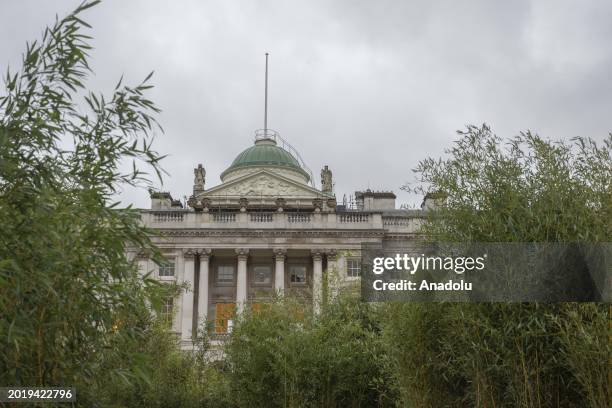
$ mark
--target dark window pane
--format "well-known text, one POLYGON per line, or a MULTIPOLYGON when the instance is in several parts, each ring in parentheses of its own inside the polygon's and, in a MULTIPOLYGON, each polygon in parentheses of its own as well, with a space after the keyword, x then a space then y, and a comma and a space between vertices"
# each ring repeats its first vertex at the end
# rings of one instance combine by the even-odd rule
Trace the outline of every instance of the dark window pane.
POLYGON ((254 283, 259 284, 271 284, 272 278, 272 267, 268 265, 262 265, 260 266, 254 266, 253 271, 254 283))
POLYGON ((306 283, 306 266, 302 265, 293 265, 291 266, 290 267, 290 282, 293 283, 306 283))

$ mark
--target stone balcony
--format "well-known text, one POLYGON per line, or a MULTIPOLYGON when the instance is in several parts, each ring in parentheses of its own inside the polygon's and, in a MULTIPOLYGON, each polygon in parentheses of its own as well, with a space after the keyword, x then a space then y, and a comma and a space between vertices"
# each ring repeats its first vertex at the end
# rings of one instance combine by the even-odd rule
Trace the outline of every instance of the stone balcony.
POLYGON ((177 228, 195 229, 199 228, 210 229, 298 229, 337 230, 385 230, 396 233, 413 233, 417 230, 422 218, 417 216, 383 216, 382 212, 342 212, 336 213, 316 212, 310 213, 280 212, 195 212, 187 210, 147 210, 142 212, 142 221, 147 227, 164 229, 177 228))

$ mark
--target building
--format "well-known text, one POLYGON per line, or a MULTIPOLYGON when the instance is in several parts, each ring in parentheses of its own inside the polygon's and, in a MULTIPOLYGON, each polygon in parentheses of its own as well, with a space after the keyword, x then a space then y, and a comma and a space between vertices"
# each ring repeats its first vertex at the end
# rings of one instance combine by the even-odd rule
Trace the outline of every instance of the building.
POLYGON ((206 173, 202 164, 195 167, 193 191, 185 207, 168 193, 151 192, 151 208, 141 213, 144 224, 160 233, 154 239, 167 258, 167 264, 159 268, 142 253, 137 259, 142 272, 150 271, 159 280, 186 283, 192 288, 176 300, 169 299, 165 310, 172 318, 172 329, 180 334, 182 347, 188 350, 199 323, 204 317, 214 321, 214 331, 219 334, 230 333, 234 316, 248 307, 256 307, 278 294, 304 296, 317 312, 324 296, 332 296, 344 287, 359 282, 361 267, 360 250, 362 243, 414 239, 425 210, 396 210, 396 196, 391 192, 362 191, 356 193, 354 202, 339 204, 334 196, 332 173, 327 165, 321 171, 320 188, 315 187, 312 173, 300 158, 299 154, 272 130, 256 132, 254 145, 241 152, 220 176, 221 184, 206 188, 206 173))

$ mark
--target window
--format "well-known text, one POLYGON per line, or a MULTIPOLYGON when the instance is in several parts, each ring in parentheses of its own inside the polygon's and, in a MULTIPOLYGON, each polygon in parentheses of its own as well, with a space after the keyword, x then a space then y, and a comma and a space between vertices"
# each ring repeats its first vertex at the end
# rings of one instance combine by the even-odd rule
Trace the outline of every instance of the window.
POLYGON ((359 277, 361 274, 361 260, 357 258, 352 258, 354 259, 347 259, 347 276, 350 277, 359 277))
POLYGON ((162 305, 161 314, 162 320, 167 323, 172 324, 173 319, 174 305, 174 299, 173 297, 169 297, 164 300, 164 302, 162 305))
POLYGON ((258 265, 253 267, 253 283, 257 285, 270 285, 272 282, 272 267, 269 265, 258 265))
POLYGON ((234 282, 234 266, 232 265, 219 265, 217 268, 217 283, 222 284, 230 284, 234 282))
POLYGON ((175 263, 173 259, 169 259, 162 263, 159 267, 159 276, 162 277, 173 277, 175 274, 175 263))
POLYGON ((289 267, 290 277, 290 283, 295 284, 305 284, 306 282, 306 266, 304 265, 292 265, 289 267))

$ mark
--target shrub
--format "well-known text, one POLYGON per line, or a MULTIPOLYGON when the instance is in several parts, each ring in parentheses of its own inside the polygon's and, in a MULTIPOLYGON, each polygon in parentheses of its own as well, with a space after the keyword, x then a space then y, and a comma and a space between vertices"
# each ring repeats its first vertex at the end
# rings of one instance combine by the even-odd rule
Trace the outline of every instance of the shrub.
POLYGON ((291 300, 282 300, 255 314, 248 314, 237 324, 227 349, 227 355, 233 392, 239 406, 286 406, 293 407, 322 406, 331 407, 390 406, 393 398, 384 364, 379 332, 377 312, 370 306, 353 299, 340 298, 327 306, 318 317, 304 312, 305 307, 291 300))

